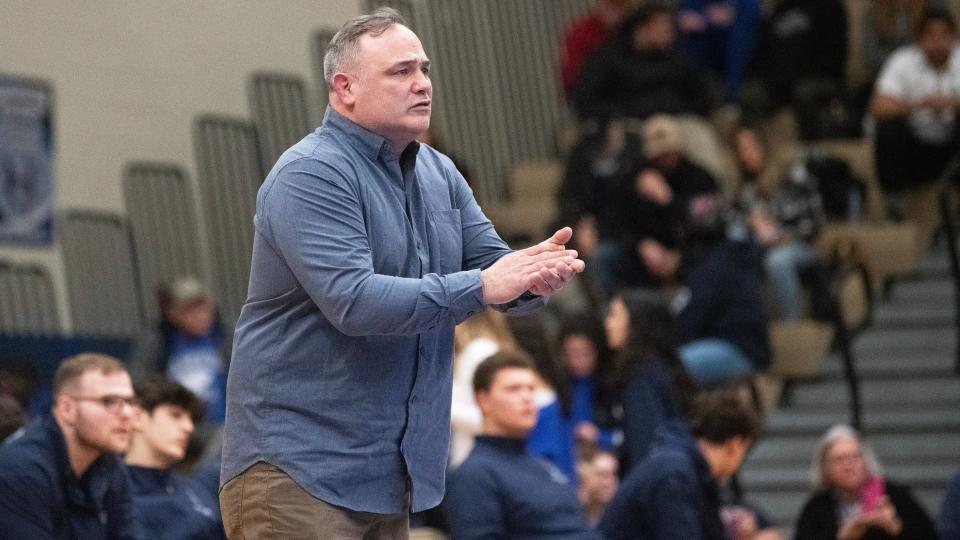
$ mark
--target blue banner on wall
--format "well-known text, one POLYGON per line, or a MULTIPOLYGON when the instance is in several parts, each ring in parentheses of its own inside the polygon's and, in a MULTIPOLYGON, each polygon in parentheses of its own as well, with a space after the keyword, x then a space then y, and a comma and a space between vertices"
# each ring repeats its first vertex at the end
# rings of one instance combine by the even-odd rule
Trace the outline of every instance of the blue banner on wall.
POLYGON ((0 75, 0 243, 15 244, 48 244, 52 241, 53 173, 52 91, 49 84, 38 80, 0 75))

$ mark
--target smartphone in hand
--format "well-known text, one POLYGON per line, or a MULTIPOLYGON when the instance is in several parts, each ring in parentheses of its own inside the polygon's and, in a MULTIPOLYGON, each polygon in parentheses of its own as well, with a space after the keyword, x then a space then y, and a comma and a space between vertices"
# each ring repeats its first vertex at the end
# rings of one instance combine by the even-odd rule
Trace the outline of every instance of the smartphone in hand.
POLYGON ((881 500, 885 494, 885 486, 883 478, 878 475, 869 479, 865 485, 862 492, 862 512, 870 512, 878 508, 881 500))

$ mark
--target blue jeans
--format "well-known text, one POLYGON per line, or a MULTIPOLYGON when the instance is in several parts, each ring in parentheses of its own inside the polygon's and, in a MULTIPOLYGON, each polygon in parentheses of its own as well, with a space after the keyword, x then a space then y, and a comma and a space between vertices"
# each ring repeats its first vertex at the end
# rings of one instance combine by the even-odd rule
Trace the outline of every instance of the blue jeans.
POLYGON ((737 346, 726 340, 715 338, 706 338, 690 342, 680 347, 680 357, 688 373, 697 385, 703 387, 714 386, 746 378, 754 374, 754 367, 750 360, 737 346))
POLYGON ((801 272, 815 265, 817 261, 817 252, 808 244, 800 242, 792 242, 787 244, 770 249, 766 255, 764 262, 767 278, 777 305, 779 318, 785 321, 792 321, 800 318, 800 299, 801 283, 800 276, 801 272))

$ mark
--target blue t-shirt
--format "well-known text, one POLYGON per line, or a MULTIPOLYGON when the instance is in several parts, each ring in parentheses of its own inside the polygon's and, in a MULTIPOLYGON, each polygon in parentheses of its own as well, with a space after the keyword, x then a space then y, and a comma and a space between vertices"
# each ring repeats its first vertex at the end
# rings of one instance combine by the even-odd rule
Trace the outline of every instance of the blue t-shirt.
POLYGON ((215 424, 223 424, 225 417, 226 405, 225 401, 226 389, 226 379, 223 360, 220 355, 219 339, 212 332, 206 336, 198 338, 190 337, 179 334, 173 338, 167 371, 167 375, 189 389, 202 399, 206 406, 205 421, 215 424))

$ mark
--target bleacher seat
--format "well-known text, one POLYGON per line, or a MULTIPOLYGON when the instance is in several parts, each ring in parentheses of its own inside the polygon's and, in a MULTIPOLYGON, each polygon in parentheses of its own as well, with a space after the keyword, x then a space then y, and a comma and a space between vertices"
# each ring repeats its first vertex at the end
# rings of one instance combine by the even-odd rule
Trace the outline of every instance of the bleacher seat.
POLYGON ((563 166, 558 161, 543 161, 518 164, 512 171, 510 177, 511 198, 508 202, 484 207, 484 212, 495 225, 499 234, 507 240, 538 242, 544 238, 552 221, 557 218, 557 193, 563 173, 563 166))

